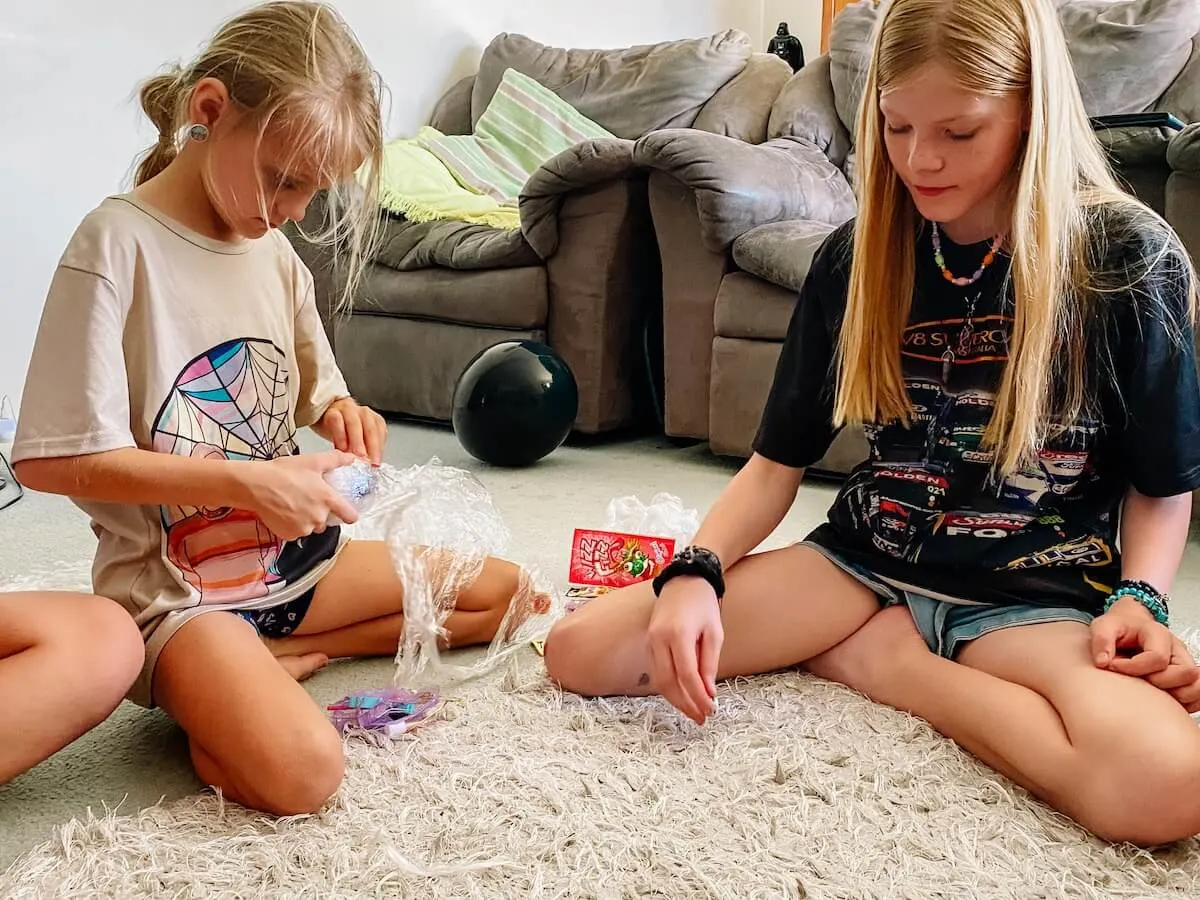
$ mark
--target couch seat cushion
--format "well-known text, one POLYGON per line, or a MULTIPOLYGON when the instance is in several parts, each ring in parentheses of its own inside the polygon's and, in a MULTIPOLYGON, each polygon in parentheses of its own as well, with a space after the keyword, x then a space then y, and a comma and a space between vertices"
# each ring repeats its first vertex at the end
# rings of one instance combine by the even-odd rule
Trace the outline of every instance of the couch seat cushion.
POLYGON ((524 329, 544 328, 547 320, 548 294, 546 269, 542 266, 478 271, 458 271, 442 268, 432 268, 403 272, 373 263, 366 271, 355 307, 355 314, 403 317, 444 321, 501 328, 524 329))
POLYGON ((738 267, 776 285, 798 292, 803 285, 814 255, 829 234, 834 230, 834 226, 809 220, 790 220, 758 226, 738 237, 733 244, 733 258, 738 267))
POLYGON ((541 261, 524 238, 520 230, 508 230, 457 221, 442 220, 423 223, 412 222, 400 217, 388 216, 383 223, 379 245, 373 257, 376 262, 395 270, 406 271, 435 267, 463 270, 514 268, 538 265, 541 261))
POLYGON ((799 295, 793 291, 744 272, 731 272, 724 277, 718 290, 714 313, 714 331, 721 338, 770 341, 778 342, 784 339, 799 295))

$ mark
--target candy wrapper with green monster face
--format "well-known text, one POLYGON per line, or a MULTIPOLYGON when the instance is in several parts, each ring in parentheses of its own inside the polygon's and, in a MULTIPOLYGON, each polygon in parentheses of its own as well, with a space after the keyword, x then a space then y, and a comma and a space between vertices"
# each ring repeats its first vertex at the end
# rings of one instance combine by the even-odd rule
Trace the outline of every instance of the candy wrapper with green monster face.
POLYGON ((615 498, 607 508, 604 529, 575 529, 568 568, 568 612, 597 594, 584 594, 584 589, 606 590, 617 589, 653 579, 668 563, 677 549, 689 543, 699 526, 699 513, 693 509, 686 509, 678 497, 660 492, 647 505, 634 496, 615 498))
POLYGON ((515 595, 493 640, 483 653, 470 653, 470 662, 453 661, 442 652, 448 634, 445 626, 459 593, 478 579, 489 556, 523 564, 507 554, 511 535, 483 485, 468 471, 446 466, 434 457, 429 463, 400 469, 385 465, 370 471, 345 472, 341 482, 361 494, 355 501, 362 517, 348 530, 354 538, 385 541, 404 590, 404 622, 396 658, 396 684, 409 688, 445 684, 477 676, 544 635, 563 608, 562 599, 534 568, 523 566, 515 595), (370 490, 364 494, 360 489, 369 482, 370 490))

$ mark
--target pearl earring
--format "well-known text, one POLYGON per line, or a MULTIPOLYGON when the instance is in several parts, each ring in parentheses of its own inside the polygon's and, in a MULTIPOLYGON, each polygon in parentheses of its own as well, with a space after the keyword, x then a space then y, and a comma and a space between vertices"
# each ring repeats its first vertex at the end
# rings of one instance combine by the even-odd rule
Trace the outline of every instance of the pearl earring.
POLYGON ((201 123, 197 123, 190 126, 188 130, 188 138, 193 141, 198 142, 203 142, 207 140, 210 133, 208 127, 201 123))

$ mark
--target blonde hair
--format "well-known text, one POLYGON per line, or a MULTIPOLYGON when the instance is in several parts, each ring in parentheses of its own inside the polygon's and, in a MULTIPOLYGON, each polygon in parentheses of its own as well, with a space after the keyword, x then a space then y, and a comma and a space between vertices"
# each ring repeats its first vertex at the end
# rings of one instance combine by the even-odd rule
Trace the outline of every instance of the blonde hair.
MULTIPOLYGON (((878 27, 857 124, 858 204, 847 308, 839 345, 835 422, 898 421, 911 425, 912 410, 901 369, 900 344, 911 311, 915 274, 915 246, 920 217, 887 155, 879 94, 934 61, 946 66, 964 89, 984 95, 1023 97, 1028 114, 1028 135, 1008 183, 1006 252, 1013 258, 1009 276, 1015 304, 1012 342, 983 446, 993 451, 993 470, 1000 476, 1013 474, 1041 448, 1054 429, 1075 423, 1095 405, 1094 376, 1087 355, 1102 297, 1113 287, 1096 281, 1097 240, 1115 219, 1144 226, 1153 220, 1167 237, 1170 229, 1150 210, 1128 195, 1115 179, 1085 111, 1057 15, 1049 0, 894 0, 878 27)), ((1189 315, 1195 316, 1196 288, 1192 263, 1170 235, 1160 251, 1182 254, 1183 277, 1191 276, 1189 315)), ((1124 288, 1136 288, 1126 277, 1124 288)))
POLYGON ((145 81, 139 93, 142 109, 159 131, 159 141, 144 154, 136 170, 135 183, 140 185, 164 170, 178 156, 178 136, 186 125, 193 87, 204 78, 218 79, 225 86, 234 104, 258 130, 259 143, 268 130, 286 128, 291 150, 289 164, 301 160, 316 166, 316 176, 334 186, 326 193, 326 215, 322 232, 303 236, 313 242, 332 242, 337 246, 342 294, 334 308, 349 305, 377 236, 380 216, 376 199, 382 162, 383 134, 381 80, 348 25, 328 4, 301 0, 276 0, 254 7, 226 22, 192 63, 174 67, 145 81), (358 180, 342 181, 356 165, 358 180))

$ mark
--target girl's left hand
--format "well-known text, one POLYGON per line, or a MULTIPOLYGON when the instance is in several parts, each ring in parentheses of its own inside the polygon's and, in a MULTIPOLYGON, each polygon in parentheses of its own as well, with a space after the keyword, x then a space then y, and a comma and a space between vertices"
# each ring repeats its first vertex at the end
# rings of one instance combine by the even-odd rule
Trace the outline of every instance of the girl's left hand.
POLYGON ((313 427, 314 431, 327 440, 339 451, 348 452, 377 466, 382 463, 382 454, 387 436, 387 426, 384 418, 370 408, 360 405, 351 398, 344 398, 333 403, 313 427))
POLYGON ((1161 624, 1139 603, 1122 600, 1106 613, 1094 620, 1091 626, 1093 658, 1097 667, 1146 680, 1153 685, 1168 692, 1191 713, 1200 711, 1200 671, 1186 645, 1166 627, 1161 624))

